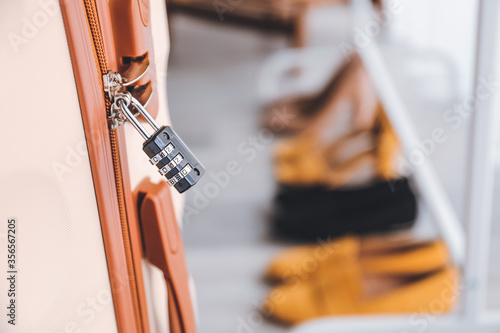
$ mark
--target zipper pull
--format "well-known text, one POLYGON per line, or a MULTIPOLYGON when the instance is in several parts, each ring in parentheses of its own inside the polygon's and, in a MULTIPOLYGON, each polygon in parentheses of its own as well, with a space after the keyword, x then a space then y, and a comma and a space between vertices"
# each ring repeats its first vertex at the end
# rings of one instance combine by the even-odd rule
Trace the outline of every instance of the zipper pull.
POLYGON ((151 164, 156 165, 160 174, 166 177, 168 184, 176 189, 181 194, 196 184, 205 172, 205 168, 177 134, 170 126, 159 126, 142 104, 127 91, 123 89, 122 77, 117 73, 110 72, 103 76, 104 89, 112 103, 109 116, 110 120, 110 126, 113 130, 129 121, 145 140, 143 146, 143 150, 149 158, 151 164), (155 131, 151 134, 147 131, 137 118, 141 115, 155 131))

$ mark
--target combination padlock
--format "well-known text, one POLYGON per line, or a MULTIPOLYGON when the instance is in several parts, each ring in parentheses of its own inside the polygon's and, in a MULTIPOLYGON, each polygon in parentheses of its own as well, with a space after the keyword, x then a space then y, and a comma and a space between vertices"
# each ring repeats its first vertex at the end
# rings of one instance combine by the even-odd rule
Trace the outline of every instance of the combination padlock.
MULTIPOLYGON (((160 174, 166 177, 169 185, 175 187, 179 193, 183 193, 197 183, 199 179, 203 176, 205 169, 201 163, 194 155, 182 140, 171 127, 167 126, 160 127, 143 106, 133 97, 127 92, 120 91, 115 93, 114 100, 111 113, 122 114, 135 128, 144 137, 143 150, 149 158, 151 164, 156 165, 160 174), (141 114, 155 131, 151 136, 137 118, 141 114), (131 105, 138 113, 133 114, 130 108, 131 105)), ((122 123, 126 120, 122 118, 122 123)))

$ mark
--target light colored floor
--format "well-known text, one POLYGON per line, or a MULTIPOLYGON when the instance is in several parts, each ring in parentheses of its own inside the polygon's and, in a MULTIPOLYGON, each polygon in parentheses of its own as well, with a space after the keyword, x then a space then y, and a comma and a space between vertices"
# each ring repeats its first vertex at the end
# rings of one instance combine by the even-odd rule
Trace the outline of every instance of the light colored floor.
MULTIPOLYGON (((183 16, 175 16, 171 19, 172 37, 172 50, 168 74, 169 103, 175 129, 204 163, 208 173, 196 187, 188 192, 187 201, 189 218, 184 222, 184 239, 186 244, 188 264, 197 286, 200 315, 200 333, 271 333, 286 332, 285 328, 262 319, 257 307, 269 288, 261 279, 262 272, 274 253, 285 246, 270 239, 267 232, 266 217, 274 187, 271 171, 271 153, 272 143, 259 140, 258 118, 260 110, 257 95, 257 77, 263 61, 274 51, 288 45, 284 36, 265 33, 220 22, 210 22, 183 16), (226 179, 221 175, 230 160, 238 161, 242 172, 217 185, 216 176, 226 179), (238 147, 249 148, 255 139, 255 155, 238 153, 238 147), (209 192, 209 199, 203 192, 209 192)), ((457 179, 464 175, 464 138, 456 133, 451 133, 458 136, 437 151, 433 159, 456 208, 463 211, 463 194, 464 182, 457 179)), ((500 271, 497 267, 492 270, 490 279, 491 283, 490 305, 500 306, 500 271)), ((422 124, 420 133, 425 136, 427 129, 432 129, 428 118, 417 112, 412 116, 422 124)), ((491 240, 500 240, 500 231, 496 222, 491 240)), ((493 253, 500 254, 500 244, 493 242, 493 253)))

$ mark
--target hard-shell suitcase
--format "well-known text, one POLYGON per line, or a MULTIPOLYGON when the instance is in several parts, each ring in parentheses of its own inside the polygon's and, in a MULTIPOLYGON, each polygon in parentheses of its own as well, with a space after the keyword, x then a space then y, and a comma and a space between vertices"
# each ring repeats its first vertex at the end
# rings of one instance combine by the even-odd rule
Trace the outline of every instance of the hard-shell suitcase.
POLYGON ((179 226, 184 198, 179 193, 192 186, 203 173, 202 165, 194 164, 187 147, 184 160, 175 167, 173 158, 151 148, 147 157, 142 150, 144 140, 128 122, 139 128, 147 124, 139 111, 147 111, 161 125, 169 124, 166 97, 166 66, 169 48, 165 3, 160 0, 21 0, 1 2, 0 7, 0 30, 5 38, 0 39, 0 56, 4 77, 1 84, 2 118, 0 125, 0 272, 1 332, 195 332, 196 328, 190 287, 179 226), (117 104, 110 92, 110 74, 121 73, 120 91, 136 100, 134 119, 127 119, 116 105, 125 106, 123 100, 117 104), (156 157, 169 164, 153 163, 156 157))

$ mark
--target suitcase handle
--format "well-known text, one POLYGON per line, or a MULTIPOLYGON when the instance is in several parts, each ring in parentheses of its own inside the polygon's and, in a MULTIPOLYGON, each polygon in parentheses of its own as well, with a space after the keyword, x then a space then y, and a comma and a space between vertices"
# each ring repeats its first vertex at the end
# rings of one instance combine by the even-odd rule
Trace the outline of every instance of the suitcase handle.
POLYGON ((152 183, 149 179, 145 179, 137 188, 136 195, 138 206, 138 214, 143 238, 145 258, 153 265, 157 267, 163 272, 168 292, 169 324, 171 333, 196 333, 195 318, 189 290, 189 277, 186 264, 181 234, 175 215, 170 189, 164 180, 157 184, 152 183))

